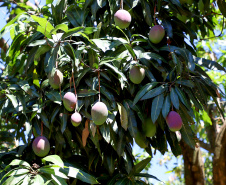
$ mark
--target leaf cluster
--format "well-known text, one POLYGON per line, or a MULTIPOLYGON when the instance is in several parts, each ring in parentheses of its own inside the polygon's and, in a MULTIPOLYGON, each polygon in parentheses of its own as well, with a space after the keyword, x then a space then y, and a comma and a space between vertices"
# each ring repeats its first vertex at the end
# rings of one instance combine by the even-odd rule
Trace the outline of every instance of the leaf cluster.
MULTIPOLYGON (((181 151, 177 135, 169 130, 165 120, 170 110, 175 110, 182 116, 183 126, 180 132, 184 141, 192 147, 195 147, 194 133, 190 126, 194 121, 194 110, 202 110, 206 108, 208 98, 212 97, 217 105, 218 88, 210 79, 203 67, 211 67, 212 65, 221 70, 226 70, 215 62, 196 58, 194 41, 198 28, 191 28, 199 21, 204 20, 197 8, 195 2, 193 6, 182 4, 178 1, 150 1, 146 0, 136 1, 124 0, 124 8, 128 10, 132 16, 132 21, 129 29, 123 30, 113 24, 113 14, 119 9, 119 2, 111 0, 68 1, 62 0, 53 5, 50 1, 44 6, 33 12, 26 11, 17 15, 1 30, 1 36, 10 31, 13 41, 8 51, 2 58, 6 64, 6 68, 1 75, 1 90, 0 111, 1 117, 17 124, 16 138, 24 137, 24 130, 29 139, 23 141, 27 144, 19 156, 30 163, 38 162, 42 164, 39 158, 33 154, 31 150, 32 136, 38 137, 42 133, 41 125, 44 124, 43 133, 49 140, 51 145, 50 154, 58 154, 63 161, 76 161, 78 168, 86 172, 85 178, 89 178, 89 173, 97 177, 98 181, 104 184, 132 184, 136 183, 145 184, 138 177, 144 177, 155 178, 151 175, 141 173, 152 158, 146 159, 135 165, 135 158, 132 153, 132 145, 138 134, 142 136, 139 141, 151 157, 153 148, 159 150, 163 155, 167 150, 167 141, 174 155, 180 155, 181 151), (91 121, 89 125, 89 136, 84 147, 82 135, 87 120, 91 120, 91 107, 98 99, 99 93, 109 112, 108 118, 103 125, 97 126, 91 121), (71 112, 67 111, 62 104, 62 97, 67 92, 76 90, 78 98, 76 109, 83 117, 82 124, 78 127, 74 128, 70 122, 71 112), (163 40, 157 45, 150 42, 148 38, 149 27, 153 25, 156 21, 163 26, 167 33, 163 40), (145 68, 146 76, 140 85, 136 85, 129 81, 129 70, 134 64, 145 68), (64 81, 59 91, 51 88, 48 82, 48 74, 57 68, 64 74, 64 81), (155 137, 149 138, 144 136, 141 123, 149 116, 158 128, 155 137), (186 22, 179 20, 176 15, 184 12, 188 15, 186 22), (190 37, 189 44, 185 40, 186 35, 190 37), (156 18, 155 11, 159 11, 156 18), (100 73, 100 80, 97 78, 100 73), (75 82, 73 86, 73 77, 75 82)), ((47 169, 49 177, 53 177, 53 182, 59 180, 64 184, 65 180, 56 176, 55 167, 51 166, 47 169)), ((203 22, 204 29, 213 29, 214 25, 210 20, 208 26, 203 22)), ((91 183, 78 176, 72 176, 86 183, 91 183)), ((14 178, 9 177, 5 182, 9 181, 14 178)), ((35 178, 42 179, 37 174, 35 178)), ((19 166, 19 170, 25 170, 19 166)), ((218 105, 219 110, 223 114, 221 109, 218 105)), ((31 173, 27 171, 25 175, 31 173)))

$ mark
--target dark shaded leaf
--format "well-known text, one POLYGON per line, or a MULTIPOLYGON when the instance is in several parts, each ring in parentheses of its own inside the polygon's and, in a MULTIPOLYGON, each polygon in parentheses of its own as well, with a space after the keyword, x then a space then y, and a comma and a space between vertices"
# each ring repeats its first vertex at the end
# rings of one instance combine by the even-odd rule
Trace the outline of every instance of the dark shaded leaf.
POLYGON ((149 99, 159 95, 166 91, 167 87, 167 85, 162 85, 158 87, 147 92, 141 99, 142 100, 149 99))
POLYGON ((148 165, 151 160, 151 157, 147 157, 149 158, 144 159, 135 165, 132 170, 130 175, 134 175, 139 173, 148 165))
POLYGON ((160 180, 156 177, 152 175, 145 173, 139 173, 134 175, 138 177, 143 177, 152 178, 158 181, 162 181, 160 180))
POLYGON ((77 168, 75 168, 71 166, 70 166, 68 170, 68 176, 71 177, 76 178, 84 182, 91 184, 99 184, 99 182, 95 179, 96 178, 83 171, 77 168))
POLYGON ((61 158, 57 155, 51 155, 47 156, 43 158, 42 159, 43 163, 44 161, 51 162, 56 165, 63 168, 64 166, 64 164, 61 158))
POLYGON ((163 24, 165 31, 166 29, 167 35, 171 38, 173 38, 173 31, 171 23, 167 20, 163 20, 162 24, 163 24))
POLYGON ((157 120, 162 108, 164 99, 164 94, 161 94, 159 95, 153 99, 152 104, 151 113, 151 117, 154 124, 156 121, 157 120))
POLYGON ((42 121, 47 128, 49 128, 49 121, 47 116, 45 112, 43 110, 40 115, 42 121))
POLYGON ((221 12, 224 16, 225 18, 226 16, 226 2, 223 0, 217 0, 217 3, 219 8, 221 12))
POLYGON ((171 101, 175 108, 178 109, 179 109, 179 99, 175 89, 172 87, 171 88, 170 95, 171 101))
POLYGON ((134 99, 133 104, 134 105, 149 91, 153 88, 159 83, 157 82, 151 82, 153 83, 149 83, 144 86, 139 90, 134 99))
POLYGON ((162 114, 165 119, 168 114, 170 110, 171 104, 170 98, 170 94, 167 94, 167 96, 165 98, 162 109, 162 114))
POLYGON ((207 68, 211 70, 217 70, 215 69, 220 70, 221 70, 226 72, 226 69, 218 63, 214 61, 205 59, 206 58, 202 58, 196 57, 195 59, 195 63, 197 63, 197 64, 207 68))

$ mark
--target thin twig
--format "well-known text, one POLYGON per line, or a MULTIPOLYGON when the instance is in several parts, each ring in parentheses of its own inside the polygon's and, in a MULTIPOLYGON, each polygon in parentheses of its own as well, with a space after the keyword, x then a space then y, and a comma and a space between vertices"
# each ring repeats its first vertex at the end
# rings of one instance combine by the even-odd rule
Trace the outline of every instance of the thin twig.
POLYGON ((213 15, 211 14, 218 15, 223 15, 218 13, 212 12, 205 15, 202 15, 202 17, 207 17, 209 15, 213 15))

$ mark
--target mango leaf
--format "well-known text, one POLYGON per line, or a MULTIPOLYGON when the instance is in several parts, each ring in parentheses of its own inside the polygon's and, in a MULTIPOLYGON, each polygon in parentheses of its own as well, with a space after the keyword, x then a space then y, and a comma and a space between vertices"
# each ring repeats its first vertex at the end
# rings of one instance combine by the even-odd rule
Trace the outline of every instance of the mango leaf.
POLYGON ((110 68, 117 74, 121 77, 123 77, 121 78, 125 81, 127 81, 127 79, 125 75, 120 71, 119 70, 118 68, 108 63, 105 63, 103 64, 110 68))
POLYGON ((126 110, 122 104, 118 102, 117 103, 120 116, 121 125, 126 131, 128 127, 128 114, 126 110))
POLYGON ((27 175, 28 174, 23 174, 25 175, 13 176, 9 177, 2 185, 12 185, 17 184, 23 180, 21 179, 24 179, 27 175))
POLYGON ((163 20, 162 24, 163 24, 165 31, 166 29, 167 35, 171 38, 173 38, 173 31, 171 23, 167 20, 165 20, 167 19, 163 20))
POLYGON ((194 82, 193 82, 190 80, 185 80, 181 79, 183 80, 179 79, 175 82, 175 83, 189 87, 193 88, 195 86, 194 82))
POLYGON ((150 81, 155 82, 156 82, 156 80, 153 74, 152 74, 150 70, 146 69, 145 72, 146 76, 148 77, 150 81))
POLYGON ((152 26, 153 19, 152 14, 153 16, 153 12, 150 10, 153 10, 153 7, 150 7, 151 4, 145 1, 141 1, 142 9, 143 9, 143 13, 146 23, 150 26, 152 26))
MULTIPOLYGON (((52 48, 48 45, 41 45, 43 46, 39 47, 35 54, 34 58, 34 62, 36 62, 35 66, 36 65, 38 64, 37 60, 38 62, 40 60, 40 56, 44 54, 50 50, 52 48)), ((36 43, 39 44, 40 46, 40 43, 36 43)))
POLYGON ((162 85, 158 87, 147 92, 141 99, 142 100, 149 99, 159 95, 166 91, 167 87, 167 85, 162 85))
POLYGON ((201 110, 203 109, 202 105, 200 103, 197 99, 193 94, 193 93, 190 89, 186 88, 186 92, 189 97, 192 101, 195 106, 196 107, 201 110))
POLYGON ((179 109, 179 99, 177 94, 174 88, 172 86, 171 88, 170 95, 171 101, 176 109, 179 109))
POLYGON ((217 3, 220 10, 224 17, 226 17, 226 4, 225 0, 217 0, 217 3))
POLYGON ((165 129, 166 127, 165 132, 167 140, 170 145, 172 151, 175 156, 181 155, 182 151, 175 133, 174 132, 170 132, 168 128, 166 126, 165 129))
POLYGON ((64 179, 53 174, 51 174, 52 179, 58 184, 63 185, 68 185, 65 179, 64 179))
POLYGON ((119 128, 118 130, 118 134, 117 136, 119 137, 116 137, 116 142, 114 148, 115 150, 116 148, 116 151, 118 155, 118 156, 122 156, 123 153, 125 149, 126 141, 126 137, 124 132, 122 128, 119 128))
POLYGON ((63 168, 64 166, 64 164, 61 158, 57 155, 51 155, 47 156, 43 158, 42 157, 42 162, 48 161, 46 162, 51 162, 56 165, 63 168))
POLYGON ((149 83, 144 86, 139 90, 134 99, 133 104, 134 105, 149 91, 153 88, 159 83, 157 82, 151 82, 153 83, 149 83))
POLYGON ((171 105, 170 96, 168 93, 167 96, 165 98, 162 109, 162 114, 165 119, 168 114, 170 110, 171 105))
POLYGON ((115 167, 114 162, 115 164, 115 158, 113 156, 113 152, 112 152, 108 155, 106 155, 106 162, 108 170, 111 175, 114 173, 115 167))
POLYGON ((18 107, 18 103, 17 99, 15 95, 6 94, 6 95, 10 100, 12 103, 15 109, 16 108, 18 107))
POLYGON ((156 140, 157 146, 156 146, 161 153, 163 156, 164 154, 167 150, 167 144, 166 137, 164 132, 161 128, 157 127, 156 138, 156 140))
POLYGON ((29 168, 30 166, 30 164, 25 161, 17 159, 15 159, 8 165, 13 166, 17 165, 21 166, 25 166, 29 168))
POLYGON ((114 109, 116 107, 115 98, 111 91, 110 91, 106 88, 103 86, 101 86, 100 90, 101 94, 103 94, 111 103, 112 101, 111 105, 114 109))
POLYGON ((149 158, 144 159, 135 165, 132 170, 130 174, 131 177, 133 175, 139 173, 148 165, 151 160, 151 157, 147 157, 149 158))
POLYGON ((43 109, 40 115, 42 121, 47 128, 51 128, 49 126, 49 124, 48 118, 45 112, 44 111, 43 109))
POLYGON ((68 26, 65 24, 61 24, 57 25, 52 31, 51 29, 51 33, 54 32, 58 31, 59 30, 63 30, 61 31, 67 32, 68 30, 68 26))
POLYGON ((190 106, 187 101, 187 98, 184 93, 181 89, 182 88, 180 88, 176 86, 175 85, 175 89, 178 96, 181 102, 182 102, 189 110, 190 106))
POLYGON ((31 15, 31 17, 32 19, 40 24, 40 26, 46 30, 46 32, 49 32, 53 29, 55 28, 50 24, 52 23, 50 23, 44 18, 39 17, 34 15, 31 15))
MULTIPOLYGON (((226 69, 217 62, 216 61, 208 60, 204 58, 202 58, 196 57, 195 59, 195 63, 196 63, 201 66, 205 67, 211 70, 217 70, 215 69, 220 70, 221 70, 226 72, 226 69)), ((226 7, 226 2, 225 5, 226 7)))
POLYGON ((176 53, 182 56, 185 60, 188 66, 188 68, 192 71, 194 71, 195 67, 195 64, 194 59, 190 51, 184 48, 178 48, 175 50, 175 54, 176 53))
POLYGON ((70 29, 68 31, 64 31, 66 32, 62 35, 62 39, 64 39, 78 32, 83 30, 85 28, 83 27, 77 27, 70 29))
POLYGON ((178 110, 178 114, 179 113, 181 117, 183 122, 182 127, 180 130, 181 135, 183 139, 191 148, 195 149, 195 145, 196 145, 194 138, 194 134, 190 126, 189 126, 187 121, 185 117, 182 112, 178 110))
POLYGON ((145 173, 138 173, 136 174, 135 175, 135 176, 140 177, 152 178, 158 181, 162 181, 160 180, 156 177, 152 175, 145 173))
POLYGON ((54 123, 52 122, 54 121, 56 116, 58 113, 60 109, 60 107, 58 106, 56 107, 55 107, 51 115, 51 119, 50 123, 54 123))
POLYGON ((57 54, 59 49, 59 45, 56 46, 56 47, 51 50, 51 54, 49 55, 51 55, 47 62, 46 64, 45 62, 46 68, 45 66, 45 71, 46 73, 50 73, 55 66, 56 66, 57 54))
POLYGON ((137 123, 136 118, 134 113, 130 107, 128 103, 128 101, 127 103, 124 99, 123 103, 123 107, 124 106, 127 112, 128 114, 129 112, 128 119, 129 117, 128 122, 128 129, 130 133, 131 136, 135 138, 136 137, 137 129, 137 123))
POLYGON ((17 15, 7 23, 1 30, 0 38, 3 38, 1 37, 5 34, 1 34, 4 33, 4 31, 6 28, 11 26, 11 24, 12 26, 14 22, 15 23, 22 14, 23 16, 23 13, 17 15))
POLYGON ((87 68, 83 70, 79 75, 75 83, 76 83, 76 86, 78 86, 81 80, 91 69, 89 68, 87 68))
MULTIPOLYGON (((100 128, 100 131, 103 137, 107 143, 110 143, 111 139, 110 134, 110 124, 108 124, 104 123, 100 128)), ((95 127, 94 133, 92 132, 93 138, 95 135, 96 131, 96 125, 93 123, 92 125, 95 126, 94 129, 95 127)), ((92 130, 91 129, 90 127, 91 132, 92 130)), ((91 124, 90 126, 91 128, 91 124)))
POLYGON ((36 72, 36 67, 33 71, 33 84, 40 88, 40 84, 37 71, 36 72))
POLYGON ((120 178, 114 185, 128 185, 129 184, 128 181, 129 181, 128 177, 122 177, 124 178, 120 178))
POLYGON ((77 92, 77 96, 80 97, 84 97, 93 96, 99 93, 98 91, 89 89, 79 89, 77 92))
POLYGON ((65 13, 66 12, 64 12, 67 6, 67 4, 66 6, 67 0, 59 0, 61 1, 57 1, 55 7, 51 4, 52 12, 52 14, 54 21, 55 24, 58 25, 62 22, 63 16, 65 13))
POLYGON ((51 4, 53 1, 54 0, 46 0, 46 5, 51 4))
POLYGON ((67 119, 68 121, 68 114, 66 110, 64 108, 64 112, 59 115, 60 119, 61 127, 61 133, 65 133, 64 132, 68 123, 67 119))
POLYGON ((62 105, 60 104, 62 104, 61 99, 61 95, 56 91, 51 91, 45 94, 49 99, 55 103, 62 105))
POLYGON ((110 48, 111 42, 109 40, 99 39, 92 39, 92 40, 96 45, 96 46, 102 50, 104 52, 108 51, 106 50, 110 50, 110 48))
POLYGON ((92 176, 85 172, 84 172, 81 170, 70 166, 68 169, 68 176, 71 177, 76 178, 84 182, 91 184, 99 184, 99 182, 95 179, 96 178, 92 176))
POLYGON ((154 124, 156 121, 157 120, 162 108, 164 99, 164 94, 161 94, 159 95, 153 99, 152 104, 151 113, 151 117, 154 124))
POLYGON ((209 89, 206 85, 205 87, 206 91, 210 94, 216 104, 218 109, 220 112, 222 116, 223 117, 224 117, 224 113, 218 102, 216 97, 214 95, 209 89))
POLYGON ((116 178, 117 179, 122 175, 120 174, 116 174, 115 176, 110 179, 107 183, 107 185, 115 185, 116 178))
POLYGON ((40 184, 44 184, 44 180, 42 176, 38 174, 36 175, 35 176, 33 180, 32 179, 32 184, 36 185, 40 184))
POLYGON ((143 58, 147 60, 154 60, 159 61, 157 60, 164 61, 162 62, 168 63, 163 57, 158 54, 157 54, 153 52, 154 53, 148 52, 143 53, 140 57, 142 59, 143 58))
POLYGON ((88 11, 83 11, 85 10, 79 9, 81 8, 77 6, 77 3, 76 5, 72 5, 68 7, 66 13, 69 20, 72 24, 74 27, 83 26, 85 20, 88 14, 88 11))

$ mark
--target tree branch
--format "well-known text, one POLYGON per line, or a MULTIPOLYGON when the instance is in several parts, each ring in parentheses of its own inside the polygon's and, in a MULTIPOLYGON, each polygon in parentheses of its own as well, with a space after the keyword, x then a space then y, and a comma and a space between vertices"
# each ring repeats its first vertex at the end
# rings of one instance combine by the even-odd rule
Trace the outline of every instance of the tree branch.
POLYGON ((35 10, 36 9, 38 9, 38 7, 34 5, 34 4, 29 1, 27 1, 26 4, 27 5, 31 7, 35 10))
POLYGON ((211 153, 215 152, 214 151, 214 149, 212 149, 210 144, 206 143, 203 141, 199 140, 200 147, 206 150, 211 153))

